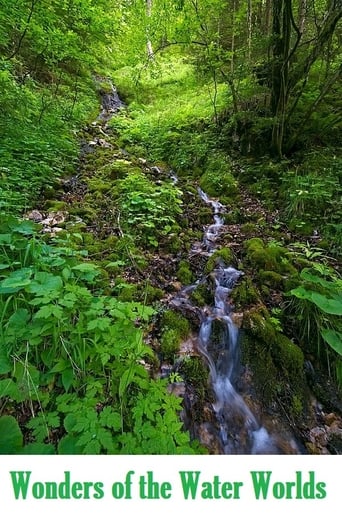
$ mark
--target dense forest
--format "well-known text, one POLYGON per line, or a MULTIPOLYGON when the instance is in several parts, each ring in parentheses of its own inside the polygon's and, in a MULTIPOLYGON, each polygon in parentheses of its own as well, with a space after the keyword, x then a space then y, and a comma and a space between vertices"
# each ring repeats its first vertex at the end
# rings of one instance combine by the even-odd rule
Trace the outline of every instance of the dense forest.
POLYGON ((342 362, 341 195, 342 165, 341 0, 12 0, 0 0, 0 454, 342 454, 342 362))

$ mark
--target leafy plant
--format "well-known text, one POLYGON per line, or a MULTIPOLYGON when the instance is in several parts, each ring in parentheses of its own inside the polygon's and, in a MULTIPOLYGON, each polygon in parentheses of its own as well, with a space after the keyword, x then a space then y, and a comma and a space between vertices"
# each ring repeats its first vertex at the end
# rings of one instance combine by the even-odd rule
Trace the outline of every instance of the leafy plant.
POLYGON ((316 341, 316 350, 319 355, 321 341, 324 341, 335 357, 335 367, 337 370, 337 376, 341 385, 339 368, 341 364, 342 348, 342 281, 331 272, 326 276, 326 267, 317 265, 312 269, 306 269, 302 270, 300 277, 302 281, 300 285, 289 292, 292 297, 291 306, 298 320, 298 327, 299 333, 310 346, 316 341))
POLYGON ((159 240, 169 234, 178 232, 179 228, 176 221, 176 216, 181 213, 181 192, 178 188, 171 184, 166 182, 158 186, 154 185, 148 178, 141 173, 132 173, 120 182, 120 206, 123 217, 123 222, 129 231, 137 235, 141 241, 149 246, 158 246, 159 240))
POLYGON ((83 254, 72 249, 72 241, 45 243, 36 232, 33 224, 10 217, 0 218, 0 248, 0 405, 3 411, 13 414, 0 418, 4 428, 9 425, 14 438, 8 441, 8 450, 14 452, 40 453, 54 452, 56 445, 60 453, 98 454, 131 451, 131 436, 134 440, 134 454, 152 449, 163 424, 165 442, 161 450, 174 452, 189 441, 189 434, 181 432, 182 426, 177 413, 180 407, 178 398, 168 398, 165 382, 154 384, 143 364, 144 359, 153 358, 152 350, 143 341, 143 328, 154 312, 152 308, 137 302, 121 302, 117 298, 102 294, 101 268, 83 258, 83 254), (153 429, 142 431, 136 425, 143 414, 139 409, 145 398, 160 420, 153 429), (32 443, 23 445, 22 435, 14 416, 19 402, 26 415, 25 429, 32 443))

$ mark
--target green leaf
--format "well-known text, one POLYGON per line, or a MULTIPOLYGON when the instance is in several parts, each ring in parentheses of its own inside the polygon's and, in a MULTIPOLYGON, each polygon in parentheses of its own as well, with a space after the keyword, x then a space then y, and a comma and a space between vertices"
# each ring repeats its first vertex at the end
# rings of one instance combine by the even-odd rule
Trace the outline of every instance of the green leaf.
POLYGON ((31 283, 32 269, 30 268, 22 268, 22 269, 12 272, 11 275, 0 282, 0 293, 13 293, 19 291, 27 286, 31 283))
POLYGON ((98 330, 101 331, 107 331, 112 321, 108 318, 98 318, 93 320, 88 323, 87 328, 90 331, 94 331, 98 330))
POLYGON ((24 446, 22 450, 21 449, 20 454, 29 455, 51 455, 56 454, 54 446, 51 444, 47 444, 34 442, 24 446))
POLYGON ((39 272, 35 275, 34 279, 26 289, 29 292, 40 296, 53 294, 54 297, 58 297, 59 293, 63 286, 63 282, 60 276, 54 276, 53 274, 46 272, 39 272))
POLYGON ((41 307, 39 310, 35 315, 34 318, 37 319, 47 319, 51 317, 55 317, 57 319, 61 319, 63 316, 63 310, 60 306, 51 304, 41 307))
POLYGON ((122 419, 120 414, 112 411, 112 408, 107 406, 101 412, 99 416, 100 423, 102 426, 111 428, 115 431, 121 431, 122 425, 122 419))
POLYGON ((0 348, 0 375, 2 374, 6 374, 12 370, 12 364, 10 360, 5 353, 4 351, 3 353, 3 348, 0 348))
POLYGON ((323 338, 335 352, 342 356, 342 335, 341 333, 331 329, 321 329, 321 334, 323 338))
POLYGON ((0 417, 0 454, 13 454, 17 453, 21 448, 23 444, 23 436, 18 424, 14 417, 5 415, 5 416, 0 417))
POLYGON ((67 435, 62 438, 58 444, 58 454, 63 455, 68 455, 81 454, 82 451, 81 451, 77 445, 77 438, 71 435, 67 435))
POLYGON ((67 393, 70 388, 73 382, 74 378, 74 373, 72 368, 70 367, 68 368, 66 368, 62 373, 62 383, 65 390, 67 393))
POLYGON ((342 315, 342 301, 337 300, 329 298, 317 292, 312 291, 310 300, 326 313, 334 315, 342 315))

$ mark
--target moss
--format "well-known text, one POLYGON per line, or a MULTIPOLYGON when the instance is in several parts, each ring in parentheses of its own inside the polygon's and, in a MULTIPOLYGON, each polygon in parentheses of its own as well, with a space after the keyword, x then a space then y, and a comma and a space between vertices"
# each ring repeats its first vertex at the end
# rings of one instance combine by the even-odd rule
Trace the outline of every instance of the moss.
POLYGON ((258 280, 260 284, 268 286, 272 288, 278 289, 282 289, 283 285, 283 278, 280 274, 273 271, 266 271, 260 270, 258 273, 258 280))
POLYGON ((250 235, 256 231, 257 231, 257 225, 254 223, 249 222, 242 225, 241 225, 240 229, 241 233, 248 235, 250 235))
POLYGON ((231 173, 227 170, 226 172, 222 173, 214 170, 208 169, 202 176, 199 183, 201 188, 210 196, 224 198, 229 200, 237 194, 237 183, 235 179, 231 173))
POLYGON ((161 350, 164 359, 169 360, 173 360, 180 347, 181 338, 176 330, 171 329, 167 329, 162 335, 161 340, 161 350))
POLYGON ((139 295, 138 290, 138 286, 135 284, 122 284, 120 288, 120 290, 118 294, 118 299, 123 302, 132 302, 137 300, 139 295))
POLYGON ((238 284, 233 290, 230 295, 230 297, 235 307, 239 309, 260 302, 260 295, 257 290, 254 286, 252 281, 250 277, 244 277, 241 283, 238 284))
POLYGON ((45 202, 44 207, 46 209, 50 212, 59 212, 64 211, 62 212, 68 211, 68 207, 67 203, 63 201, 49 200, 45 202))
POLYGON ((192 303, 196 306, 202 307, 206 305, 209 305, 213 303, 213 295, 208 286, 204 284, 200 284, 191 292, 190 297, 192 303))
POLYGON ((253 238, 245 243, 245 247, 247 250, 247 259, 254 268, 261 269, 268 271, 273 271, 279 273, 297 274, 297 270, 288 259, 288 251, 284 247, 272 244, 265 246, 262 240, 258 238, 253 238))
POLYGON ((160 342, 161 346, 161 351, 165 359, 172 360, 179 349, 181 341, 187 337, 190 331, 190 325, 188 320, 173 310, 167 310, 163 312, 160 324, 162 333, 160 342))
POLYGON ((200 357, 192 357, 183 360, 180 365, 179 369, 179 373, 183 376, 185 382, 189 384, 196 392, 197 397, 200 401, 201 404, 208 394, 208 390, 209 370, 200 357))
POLYGON ((106 193, 110 191, 113 185, 112 183, 106 180, 104 180, 98 177, 97 177, 92 178, 87 180, 89 192, 94 193, 106 193))
POLYGON ((247 253, 254 252, 254 251, 264 249, 264 244, 261 238, 253 238, 246 241, 245 240, 244 246, 247 251, 247 253))
POLYGON ((299 376, 303 374, 304 358, 303 352, 299 347, 283 334, 278 333, 273 346, 272 350, 274 361, 278 363, 280 367, 286 366, 286 371, 291 379, 292 382, 295 382, 299 376))
POLYGON ((197 217, 200 224, 203 225, 209 224, 212 223, 213 213, 211 208, 207 207, 201 207, 198 211, 197 213, 197 217))
POLYGON ((190 325, 188 320, 184 317, 178 313, 172 310, 165 310, 162 316, 161 325, 162 329, 170 329, 174 330, 178 333, 180 337, 185 338, 189 333, 190 329, 190 325))
POLYGON ((115 281, 118 285, 119 290, 118 297, 119 300, 125 302, 130 302, 135 301, 142 302, 149 305, 161 299, 164 295, 163 291, 159 288, 154 287, 149 284, 128 284, 119 278, 115 281))
POLYGON ((224 265, 228 265, 232 263, 233 258, 233 254, 230 248, 226 247, 225 247, 221 249, 216 251, 211 255, 206 264, 205 269, 205 273, 209 274, 211 272, 220 265, 222 261, 224 265))
POLYGON ((147 286, 143 286, 139 292, 138 296, 138 300, 145 302, 148 304, 151 304, 159 300, 163 297, 164 293, 162 289, 155 287, 154 287, 149 284, 147 286))
POLYGON ((193 274, 191 270, 190 271, 190 266, 188 262, 186 261, 182 261, 179 263, 179 267, 177 273, 177 277, 180 282, 185 285, 190 285, 193 281, 193 274))
POLYGON ((245 316, 244 323, 246 330, 246 341, 244 341, 245 358, 253 369, 257 386, 262 390, 265 400, 269 403, 275 400, 280 400, 292 417, 300 415, 303 410, 303 399, 305 387, 304 366, 304 356, 302 350, 288 338, 276 330, 269 318, 268 312, 264 309, 257 311, 250 312, 245 316))
POLYGON ((167 240, 166 241, 164 240, 160 242, 164 245, 162 246, 167 249, 169 251, 174 254, 178 253, 181 250, 182 246, 182 241, 180 237, 176 234, 171 234, 173 235, 169 235, 167 240))
POLYGON ((268 348, 275 341, 276 337, 276 331, 273 325, 269 320, 269 315, 266 308, 262 307, 256 311, 250 311, 245 313, 243 323, 244 321, 244 327, 248 329, 252 335, 256 337, 265 343, 268 348))

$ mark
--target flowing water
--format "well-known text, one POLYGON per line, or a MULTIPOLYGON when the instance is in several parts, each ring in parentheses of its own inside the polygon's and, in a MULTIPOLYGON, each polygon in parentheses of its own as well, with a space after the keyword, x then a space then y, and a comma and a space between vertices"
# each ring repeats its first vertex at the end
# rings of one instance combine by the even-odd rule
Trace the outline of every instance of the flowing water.
MULTIPOLYGON (((231 291, 240 277, 244 273, 230 266, 226 267, 223 262, 219 262, 213 272, 212 277, 214 284, 214 304, 201 309, 199 313, 201 321, 197 342, 198 351, 203 355, 209 367, 211 383, 215 399, 212 406, 215 413, 217 426, 216 430, 221 454, 276 454, 281 452, 278 447, 278 441, 258 420, 237 390, 235 384, 239 376, 239 331, 232 319, 232 307, 229 299, 231 291)), ((202 245, 193 248, 193 252, 205 254, 209 257, 217 248, 216 243, 224 222, 222 216, 225 210, 221 203, 208 197, 204 191, 198 189, 199 195, 204 202, 212 207, 214 223, 205 228, 202 245)), ((186 309, 193 309, 188 295, 202 282, 200 280, 195 284, 184 288, 173 301, 173 305, 186 309)), ((295 442, 291 442, 292 447, 295 451, 295 442)))

